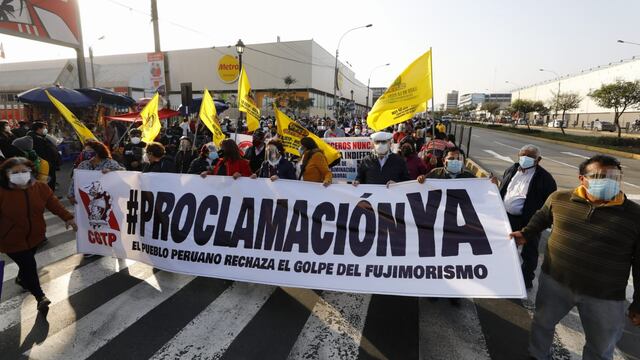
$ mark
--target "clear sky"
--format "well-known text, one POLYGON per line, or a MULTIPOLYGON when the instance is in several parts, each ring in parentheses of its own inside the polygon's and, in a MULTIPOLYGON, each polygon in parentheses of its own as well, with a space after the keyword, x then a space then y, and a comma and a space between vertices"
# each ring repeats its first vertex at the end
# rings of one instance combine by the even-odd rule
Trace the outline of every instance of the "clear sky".
MULTIPOLYGON (((313 39, 330 52, 334 52, 339 38, 347 29, 371 23, 373 27, 352 32, 343 39, 339 57, 353 65, 357 78, 366 83, 372 67, 389 62, 391 66, 377 70, 371 80, 372 86, 386 86, 416 57, 433 46, 434 89, 437 103, 444 102, 446 92, 456 89, 463 93, 468 92, 507 91, 514 87, 504 81, 524 85, 552 78, 552 74, 537 71, 541 67, 553 70, 563 75, 640 54, 640 46, 617 44, 616 39, 622 39, 640 43, 640 27, 637 19, 640 12, 640 0, 395 0, 390 1, 376 0, 256 1, 158 0, 162 50, 231 45, 241 38, 246 44, 276 41, 278 34, 283 41, 313 39)), ((80 0, 83 33, 86 48, 93 43, 95 56, 123 53, 148 52, 153 50, 152 26, 150 22, 150 0, 80 0), (104 40, 94 42, 101 35, 107 36, 104 40)), ((6 56, 0 63, 73 57, 75 51, 0 34, 6 56)))

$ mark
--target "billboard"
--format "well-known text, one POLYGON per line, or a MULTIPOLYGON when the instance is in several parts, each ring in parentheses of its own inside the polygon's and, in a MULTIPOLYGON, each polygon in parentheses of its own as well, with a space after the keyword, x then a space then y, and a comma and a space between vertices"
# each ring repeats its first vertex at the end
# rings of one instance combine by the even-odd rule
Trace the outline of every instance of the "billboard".
POLYGON ((80 47, 82 43, 77 0, 53 1, 19 0, 3 0, 0 4, 0 32, 33 40, 46 42, 54 44, 76 48, 80 47))

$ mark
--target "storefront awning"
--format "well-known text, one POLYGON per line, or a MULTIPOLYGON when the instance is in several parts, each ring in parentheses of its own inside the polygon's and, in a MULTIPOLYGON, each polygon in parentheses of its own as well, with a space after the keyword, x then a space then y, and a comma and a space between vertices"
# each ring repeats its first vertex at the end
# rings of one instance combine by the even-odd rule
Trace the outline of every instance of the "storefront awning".
MULTIPOLYGON (((122 121, 131 122, 142 121, 142 119, 139 112, 131 112, 133 113, 128 113, 116 116, 105 116, 104 118, 108 120, 122 121)), ((180 112, 169 109, 163 108, 158 111, 158 115, 160 120, 166 119, 168 118, 180 116, 180 112)))

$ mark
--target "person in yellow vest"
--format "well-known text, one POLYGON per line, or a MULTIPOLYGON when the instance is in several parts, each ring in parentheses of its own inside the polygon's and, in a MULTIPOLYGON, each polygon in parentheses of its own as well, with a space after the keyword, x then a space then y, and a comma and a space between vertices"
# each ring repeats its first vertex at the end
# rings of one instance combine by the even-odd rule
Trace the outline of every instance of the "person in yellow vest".
POLYGON ((39 157, 33 149, 33 138, 29 136, 26 136, 15 139, 11 144, 24 153, 24 157, 34 163, 36 170, 35 179, 41 182, 48 183, 49 179, 49 171, 50 167, 47 161, 39 157))

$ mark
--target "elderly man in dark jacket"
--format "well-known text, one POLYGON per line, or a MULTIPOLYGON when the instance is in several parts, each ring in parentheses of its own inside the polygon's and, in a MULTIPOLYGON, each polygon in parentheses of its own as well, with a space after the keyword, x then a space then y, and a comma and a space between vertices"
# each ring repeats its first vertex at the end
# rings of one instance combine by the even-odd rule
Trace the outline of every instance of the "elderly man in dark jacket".
POLYGON ((372 139, 374 149, 371 155, 363 159, 358 168, 357 175, 353 185, 356 186, 361 183, 364 184, 384 184, 389 185, 396 182, 401 182, 410 180, 406 163, 399 155, 392 153, 390 147, 393 134, 385 132, 376 132, 369 137, 372 139))
MULTIPOLYGON (((519 152, 519 161, 505 171, 500 187, 500 191, 511 226, 513 230, 518 230, 524 227, 535 213, 542 207, 550 194, 557 190, 556 183, 552 175, 539 165, 542 158, 539 148, 533 145, 524 145, 519 152)), ((539 254, 538 249, 540 236, 535 236, 523 246, 521 254, 523 261, 522 270, 526 288, 532 288, 539 254)))

